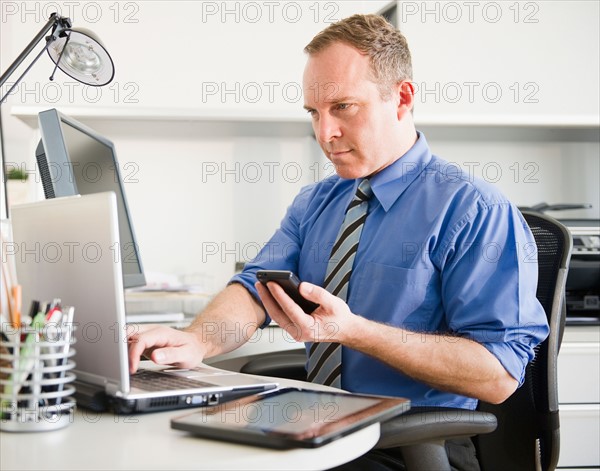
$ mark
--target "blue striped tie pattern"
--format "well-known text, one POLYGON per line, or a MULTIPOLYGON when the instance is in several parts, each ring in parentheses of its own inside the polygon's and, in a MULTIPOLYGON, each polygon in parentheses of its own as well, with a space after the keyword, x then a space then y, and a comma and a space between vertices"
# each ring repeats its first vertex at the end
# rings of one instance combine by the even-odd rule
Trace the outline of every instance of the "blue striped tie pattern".
MULTIPOLYGON (((364 179, 358 186, 355 196, 347 208, 345 217, 331 252, 325 276, 324 287, 328 291, 346 302, 349 282, 363 226, 367 216, 368 200, 374 195, 368 179, 364 179)), ((308 365, 308 380, 316 383, 341 388, 341 372, 342 348, 340 344, 328 342, 314 342, 310 347, 308 365)))

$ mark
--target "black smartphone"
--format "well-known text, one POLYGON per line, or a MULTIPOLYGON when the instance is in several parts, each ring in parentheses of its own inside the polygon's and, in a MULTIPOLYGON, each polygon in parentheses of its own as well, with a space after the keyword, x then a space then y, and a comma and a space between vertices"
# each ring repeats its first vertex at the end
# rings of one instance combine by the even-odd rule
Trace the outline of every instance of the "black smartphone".
POLYGON ((259 281, 266 286, 267 282, 272 281, 278 283, 288 295, 297 304, 308 314, 312 313, 319 305, 302 297, 299 291, 300 280, 298 278, 293 272, 285 270, 259 270, 256 274, 258 281, 259 281))

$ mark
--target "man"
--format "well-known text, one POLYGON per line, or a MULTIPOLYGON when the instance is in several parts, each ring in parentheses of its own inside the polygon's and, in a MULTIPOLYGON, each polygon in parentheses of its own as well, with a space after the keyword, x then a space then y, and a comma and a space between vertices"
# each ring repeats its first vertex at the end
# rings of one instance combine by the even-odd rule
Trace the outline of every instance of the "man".
MULTIPOLYGON (((544 312, 536 299, 537 264, 526 263, 518 251, 534 241, 518 210, 497 190, 464 174, 445 174, 446 162, 431 154, 423 134, 417 132, 412 119, 413 95, 411 60, 405 38, 381 17, 356 15, 332 25, 317 35, 305 49, 308 54, 303 83, 305 107, 312 117, 314 133, 326 156, 334 164, 337 175, 303 189, 292 204, 281 225, 262 252, 215 299, 184 333, 155 325, 131 337, 130 368, 134 372, 144 351, 154 362, 192 367, 205 358, 232 350, 248 338, 248 326, 263 326, 272 318, 296 339, 307 343, 309 376, 319 377, 330 357, 341 354, 337 367, 326 373, 326 384, 337 384, 349 391, 409 397, 413 404, 475 408, 478 399, 497 404, 509 397, 523 380, 525 365, 533 358, 533 348, 549 334, 544 312), (291 270, 299 275, 301 295, 321 306, 308 316, 274 282, 265 287, 255 282, 257 269, 291 270), (351 206, 365 208, 367 217, 351 223, 351 232, 358 228, 360 244, 338 257, 337 249, 347 243, 343 235, 351 206), (320 345, 328 347, 317 367, 311 357, 320 345), (235 329, 246 332, 245 336, 230 335, 235 329), (210 335, 216 329, 230 334, 210 335), (338 288, 328 285, 337 278, 338 288)), ((458 465, 467 468, 474 455, 470 450, 471 457, 458 465)))

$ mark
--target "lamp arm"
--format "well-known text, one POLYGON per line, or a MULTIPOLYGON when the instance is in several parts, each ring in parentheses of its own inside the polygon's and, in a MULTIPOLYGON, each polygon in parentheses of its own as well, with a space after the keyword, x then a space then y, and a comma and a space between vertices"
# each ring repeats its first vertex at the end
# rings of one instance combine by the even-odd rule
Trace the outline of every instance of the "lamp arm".
MULTIPOLYGON (((54 76, 65 51, 68 43, 71 37, 70 35, 67 35, 67 38, 65 42, 58 58, 55 65, 51 75, 49 78, 50 82, 54 80, 54 76)), ((47 47, 43 49, 47 51, 47 47)))
POLYGON ((56 13, 52 13, 49 20, 10 66, 7 70, 0 78, 0 89, 8 79, 31 52, 39 42, 47 33, 50 29, 54 27, 52 35, 47 38, 47 42, 45 47, 36 57, 24 73, 19 78, 7 93, 0 99, 0 104, 8 96, 41 55, 60 34, 66 29, 71 28, 71 22, 69 18, 61 17, 56 13))

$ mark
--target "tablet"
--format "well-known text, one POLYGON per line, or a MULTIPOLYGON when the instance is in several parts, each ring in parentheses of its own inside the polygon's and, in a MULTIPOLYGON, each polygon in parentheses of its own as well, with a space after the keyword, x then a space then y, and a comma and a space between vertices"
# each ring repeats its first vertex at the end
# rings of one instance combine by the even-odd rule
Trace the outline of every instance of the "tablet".
POLYGON ((274 391, 266 392, 227 402, 217 406, 204 408, 196 412, 171 419, 171 428, 189 432, 200 437, 241 443, 279 449, 296 447, 311 448, 319 447, 374 423, 384 421, 404 412, 410 408, 410 401, 402 398, 320 391, 295 388, 285 388, 274 391))

